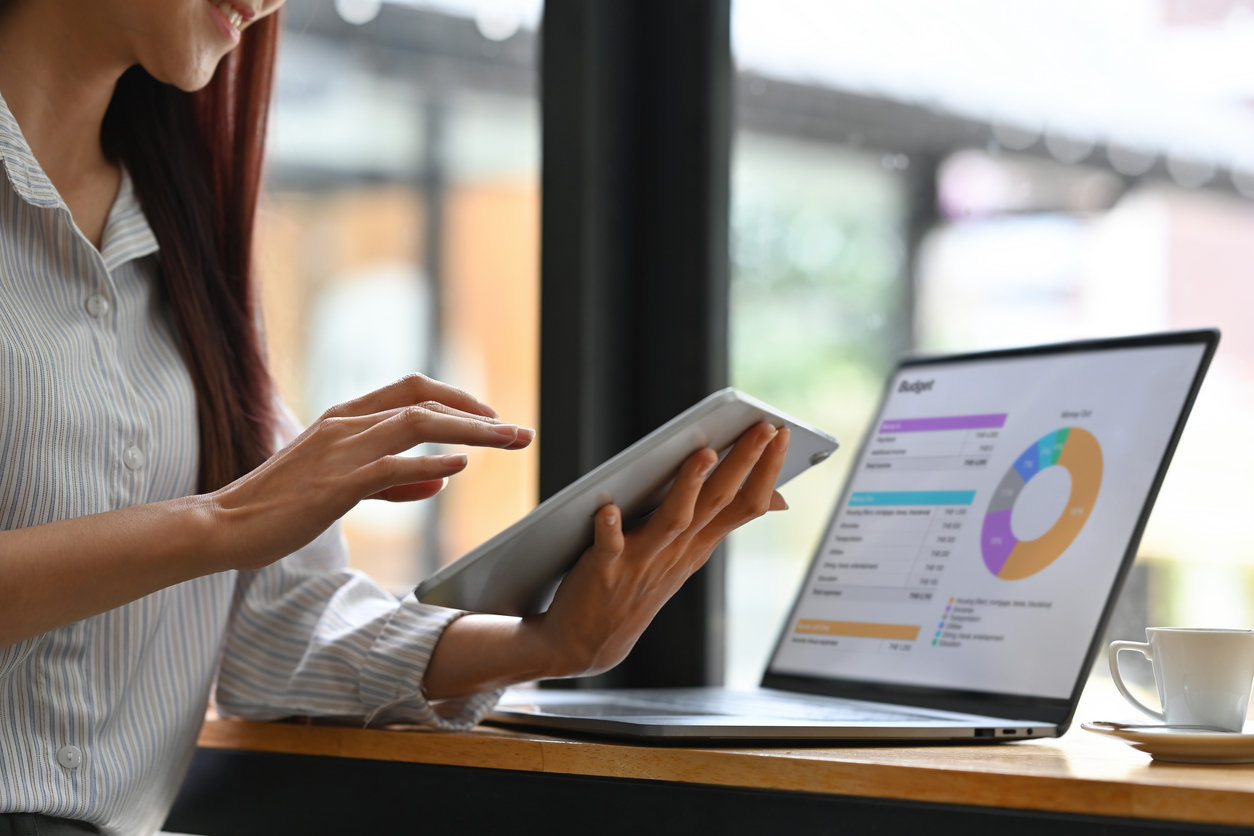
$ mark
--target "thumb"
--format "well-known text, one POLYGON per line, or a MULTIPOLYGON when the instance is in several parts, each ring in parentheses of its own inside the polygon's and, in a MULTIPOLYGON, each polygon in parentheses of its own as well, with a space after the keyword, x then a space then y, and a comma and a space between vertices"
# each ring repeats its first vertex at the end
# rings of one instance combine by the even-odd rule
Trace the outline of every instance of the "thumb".
POLYGON ((622 529, 622 517, 620 509, 616 505, 610 504, 599 509, 594 518, 595 541, 591 552, 604 557, 615 557, 621 553, 626 545, 622 529))

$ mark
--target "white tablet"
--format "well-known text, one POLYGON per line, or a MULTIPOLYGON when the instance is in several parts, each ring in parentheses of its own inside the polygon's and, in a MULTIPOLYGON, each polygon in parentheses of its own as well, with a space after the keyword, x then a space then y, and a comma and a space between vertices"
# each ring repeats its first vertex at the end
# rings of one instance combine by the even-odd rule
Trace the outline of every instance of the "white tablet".
POLYGON ((839 446, 833 437, 730 387, 712 394, 544 501, 524 518, 422 582, 414 592, 420 601, 439 606, 506 615, 527 615, 546 611, 560 580, 593 541, 593 516, 607 503, 618 504, 629 526, 657 508, 680 466, 693 452, 709 446, 724 455, 744 432, 761 420, 791 431, 789 447, 776 487, 829 457, 839 446))

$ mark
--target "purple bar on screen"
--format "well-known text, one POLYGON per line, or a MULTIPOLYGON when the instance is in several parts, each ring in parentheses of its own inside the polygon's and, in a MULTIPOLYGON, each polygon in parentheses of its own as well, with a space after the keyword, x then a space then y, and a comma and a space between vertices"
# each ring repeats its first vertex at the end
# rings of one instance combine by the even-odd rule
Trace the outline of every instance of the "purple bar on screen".
POLYGON ((955 416, 890 420, 882 421, 878 433, 896 433, 934 431, 980 429, 1002 428, 1009 414, 985 414, 983 415, 955 416))

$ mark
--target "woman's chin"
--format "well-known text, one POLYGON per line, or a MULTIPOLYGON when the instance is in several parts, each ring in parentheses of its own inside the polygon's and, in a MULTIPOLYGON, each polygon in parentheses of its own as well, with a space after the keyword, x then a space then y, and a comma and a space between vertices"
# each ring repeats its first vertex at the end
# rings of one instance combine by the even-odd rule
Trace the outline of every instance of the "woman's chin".
POLYGON ((210 50, 206 49, 199 60, 184 63, 178 66, 151 66, 145 61, 144 68, 157 80, 175 87, 185 92, 195 92, 207 86, 213 78, 216 69, 221 60, 230 50, 210 50))

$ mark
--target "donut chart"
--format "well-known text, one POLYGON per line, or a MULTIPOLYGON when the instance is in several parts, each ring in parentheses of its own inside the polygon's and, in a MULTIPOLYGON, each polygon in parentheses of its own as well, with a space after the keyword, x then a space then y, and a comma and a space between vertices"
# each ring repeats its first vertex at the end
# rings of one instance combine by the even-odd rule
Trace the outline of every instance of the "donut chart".
POLYGON ((1000 482, 983 520, 981 539, 981 551, 984 563, 991 573, 1004 580, 1019 580, 1038 573, 1051 564, 1071 545, 1087 521, 1101 486, 1103 471, 1103 458, 1100 445, 1093 434, 1083 428, 1069 427, 1046 434, 1021 454, 1000 482), (1046 533, 1033 540, 1019 541, 1011 530, 1011 517, 1016 502, 1027 483, 1045 469, 1054 466, 1063 467, 1070 473, 1071 492, 1062 515, 1046 533))

